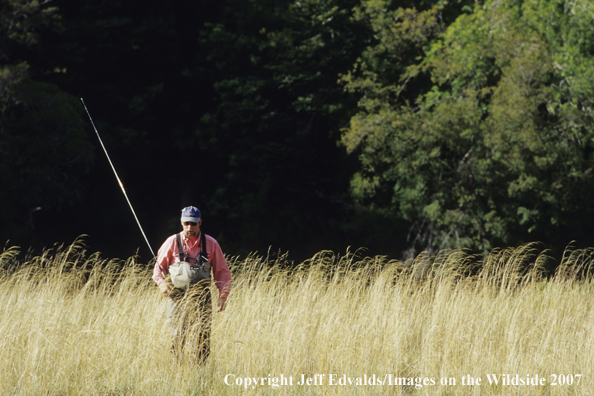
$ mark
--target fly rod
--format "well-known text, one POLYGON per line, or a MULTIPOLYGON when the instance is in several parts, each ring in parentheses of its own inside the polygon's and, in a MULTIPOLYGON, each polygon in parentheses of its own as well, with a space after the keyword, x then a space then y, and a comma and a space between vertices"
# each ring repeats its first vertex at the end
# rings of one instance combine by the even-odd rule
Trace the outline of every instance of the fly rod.
POLYGON ((97 129, 82 97, 81 100, 88 116, 95 131, 102 147, 108 160, 110 164, 114 174, 125 197, 135 218, 137 223, 144 238, 153 256, 156 257, 150 244, 145 234, 138 218, 128 197, 122 182, 121 181, 111 160, 105 146, 104 145, 97 129))

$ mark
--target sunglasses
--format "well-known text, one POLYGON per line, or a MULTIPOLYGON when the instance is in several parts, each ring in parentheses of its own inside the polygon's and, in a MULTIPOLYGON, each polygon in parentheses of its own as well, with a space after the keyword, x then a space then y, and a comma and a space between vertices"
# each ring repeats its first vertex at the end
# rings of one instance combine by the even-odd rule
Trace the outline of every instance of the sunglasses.
POLYGON ((187 226, 189 225, 190 226, 195 226, 199 223, 193 222, 184 222, 183 224, 187 226))

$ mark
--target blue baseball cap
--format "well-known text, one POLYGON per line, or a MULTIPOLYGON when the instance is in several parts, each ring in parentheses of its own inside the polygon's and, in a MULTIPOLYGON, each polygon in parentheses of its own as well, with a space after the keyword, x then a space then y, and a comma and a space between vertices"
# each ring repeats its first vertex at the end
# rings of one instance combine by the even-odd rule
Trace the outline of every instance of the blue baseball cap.
POLYGON ((182 209, 181 220, 183 222, 199 222, 201 218, 201 213, 198 208, 197 208, 193 206, 189 206, 182 209))

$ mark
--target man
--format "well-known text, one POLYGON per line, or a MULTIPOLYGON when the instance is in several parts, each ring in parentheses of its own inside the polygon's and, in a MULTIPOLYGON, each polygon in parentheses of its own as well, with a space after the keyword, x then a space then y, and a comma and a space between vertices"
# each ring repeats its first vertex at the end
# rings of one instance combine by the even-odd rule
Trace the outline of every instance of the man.
POLYGON ((191 286, 185 291, 175 288, 167 277, 171 265, 181 261, 186 261, 197 265, 201 253, 203 253, 202 241, 205 241, 207 260, 211 266, 214 282, 219 291, 219 296, 217 305, 219 313, 224 310, 227 297, 231 288, 231 277, 229 269, 221 249, 217 241, 209 235, 202 236, 200 228, 202 221, 200 212, 197 207, 190 206, 182 209, 181 222, 183 229, 181 233, 170 236, 159 249, 152 278, 156 283, 164 296, 168 297, 167 306, 167 315, 172 326, 173 343, 172 350, 180 360, 185 356, 194 356, 200 361, 204 361, 210 354, 211 298, 209 285, 210 281, 200 282, 191 286), (180 260, 180 253, 184 255, 184 260, 180 260))

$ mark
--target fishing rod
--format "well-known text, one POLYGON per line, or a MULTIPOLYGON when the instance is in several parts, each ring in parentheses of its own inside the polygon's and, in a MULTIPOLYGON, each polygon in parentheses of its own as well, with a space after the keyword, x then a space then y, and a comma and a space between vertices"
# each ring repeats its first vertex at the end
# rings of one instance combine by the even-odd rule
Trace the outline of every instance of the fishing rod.
POLYGON ((107 158, 110 164, 114 174, 125 197, 135 218, 137 223, 144 238, 153 256, 156 257, 143 229, 138 218, 128 197, 122 182, 121 181, 111 160, 105 146, 104 145, 97 129, 88 110, 83 98, 81 98, 84 107, 98 138, 107 158))

